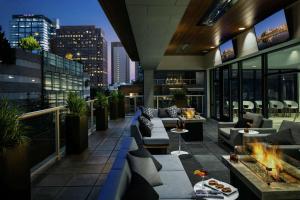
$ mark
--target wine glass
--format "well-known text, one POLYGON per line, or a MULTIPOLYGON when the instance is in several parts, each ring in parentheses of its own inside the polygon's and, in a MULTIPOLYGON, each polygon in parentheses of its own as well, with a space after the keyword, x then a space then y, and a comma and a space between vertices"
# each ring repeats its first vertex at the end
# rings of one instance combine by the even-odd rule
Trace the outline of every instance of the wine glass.
POLYGON ((201 177, 202 178, 201 189, 204 190, 204 178, 207 177, 208 173, 208 171, 204 169, 199 169, 201 170, 196 170, 195 169, 194 174, 201 177))

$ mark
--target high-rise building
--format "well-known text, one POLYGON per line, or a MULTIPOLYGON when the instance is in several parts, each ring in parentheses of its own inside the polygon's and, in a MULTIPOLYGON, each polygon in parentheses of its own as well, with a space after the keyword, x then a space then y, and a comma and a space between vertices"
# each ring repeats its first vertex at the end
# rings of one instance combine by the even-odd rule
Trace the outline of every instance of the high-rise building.
POLYGON ((111 83, 114 84, 126 83, 130 83, 130 60, 128 55, 125 49, 121 43, 122 42, 112 42, 111 45, 111 83))
POLYGON ((94 26, 61 26, 56 32, 56 36, 53 43, 53 52, 59 55, 67 58, 73 60, 81 61, 84 65, 84 69, 90 76, 90 84, 91 88, 107 87, 107 43, 104 37, 104 33, 101 29, 94 26))
POLYGON ((49 51, 50 49, 50 43, 51 37, 55 35, 55 29, 59 27, 59 23, 58 20, 54 21, 51 20, 43 15, 13 15, 11 20, 10 23, 10 36, 9 40, 12 47, 18 47, 19 45, 20 40, 25 37, 32 36, 38 41, 42 49, 42 50, 49 51))
POLYGON ((134 62, 135 68, 135 81, 143 81, 143 70, 139 62, 134 62))

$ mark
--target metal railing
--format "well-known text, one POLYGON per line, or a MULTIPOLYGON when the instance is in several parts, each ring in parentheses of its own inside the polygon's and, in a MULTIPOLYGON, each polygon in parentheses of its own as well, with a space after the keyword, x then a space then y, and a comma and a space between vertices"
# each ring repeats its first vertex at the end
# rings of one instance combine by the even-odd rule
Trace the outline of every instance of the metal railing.
MULTIPOLYGON (((125 96, 125 110, 127 115, 132 115, 136 111, 139 106, 143 106, 144 104, 144 99, 143 95, 135 95, 133 96, 125 96)), ((186 95, 188 102, 190 107, 194 107, 200 114, 204 114, 204 100, 205 96, 203 95, 186 95)), ((155 95, 153 100, 154 102, 154 107, 157 108, 163 108, 168 107, 174 105, 173 96, 174 95, 155 95)))
POLYGON ((163 79, 154 79, 154 84, 157 85, 167 85, 165 84, 172 85, 180 85, 184 84, 189 85, 195 85, 197 83, 196 79, 167 79, 169 80, 163 79))
MULTIPOLYGON (((64 152, 63 147, 62 140, 65 140, 61 133, 64 125, 64 116, 67 112, 66 106, 60 106, 41 110, 22 114, 19 118, 25 125, 30 124, 30 130, 35 133, 28 136, 33 140, 37 140, 37 142, 31 142, 35 144, 30 144, 30 148, 35 150, 38 156, 32 154, 31 157, 38 157, 35 159, 31 158, 32 162, 31 165, 32 169, 37 168, 44 162, 60 160, 63 152, 64 152), (56 151, 52 152, 53 138, 53 131, 54 133, 54 146, 55 150, 56 151), (47 130, 46 133, 40 130, 42 129, 47 130)), ((94 115, 94 100, 88 100, 87 104, 89 108, 89 115, 90 113, 88 128, 89 126, 89 133, 90 135, 95 128, 94 115)))

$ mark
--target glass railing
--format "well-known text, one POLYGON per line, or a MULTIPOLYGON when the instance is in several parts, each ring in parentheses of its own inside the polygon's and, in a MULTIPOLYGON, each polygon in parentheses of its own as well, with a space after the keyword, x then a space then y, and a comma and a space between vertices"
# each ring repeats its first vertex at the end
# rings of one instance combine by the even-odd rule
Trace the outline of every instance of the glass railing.
MULTIPOLYGON (((143 96, 144 95, 137 95, 133 96, 125 96, 125 107, 126 115, 133 115, 135 112, 139 107, 144 105, 143 96)), ((188 101, 188 106, 191 107, 195 108, 197 112, 201 113, 199 114, 204 114, 204 95, 186 95, 188 101)), ((154 98, 154 107, 157 108, 165 108, 174 105, 174 101, 173 100, 172 95, 155 95, 154 98)))
POLYGON ((197 83, 196 79, 155 79, 154 82, 155 85, 183 85, 181 84, 188 85, 196 85, 197 83))
MULTIPOLYGON (((42 166, 48 162, 52 162, 56 160, 60 160, 61 156, 64 152, 65 140, 65 117, 67 110, 65 106, 60 106, 47 109, 32 112, 23 114, 19 118, 20 122, 25 125, 27 136, 31 139, 29 148, 30 154, 30 160, 32 171, 38 170, 38 168, 42 166)), ((88 117, 89 124, 88 122, 89 134, 91 134, 95 129, 94 105, 93 107, 94 99, 87 102, 89 110, 88 117)))

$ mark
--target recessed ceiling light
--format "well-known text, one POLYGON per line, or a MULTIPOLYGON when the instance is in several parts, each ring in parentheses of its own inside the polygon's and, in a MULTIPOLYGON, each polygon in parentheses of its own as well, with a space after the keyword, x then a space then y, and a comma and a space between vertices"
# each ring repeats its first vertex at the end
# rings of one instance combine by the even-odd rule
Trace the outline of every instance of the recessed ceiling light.
POLYGON ((35 82, 35 79, 32 79, 32 82, 35 82))
POLYGON ((10 75, 8 77, 9 79, 13 79, 14 77, 10 75))
POLYGON ((247 29, 244 27, 240 27, 237 29, 241 31, 247 29))
POLYGON ((214 49, 216 47, 212 46, 211 45, 210 49, 214 49))

